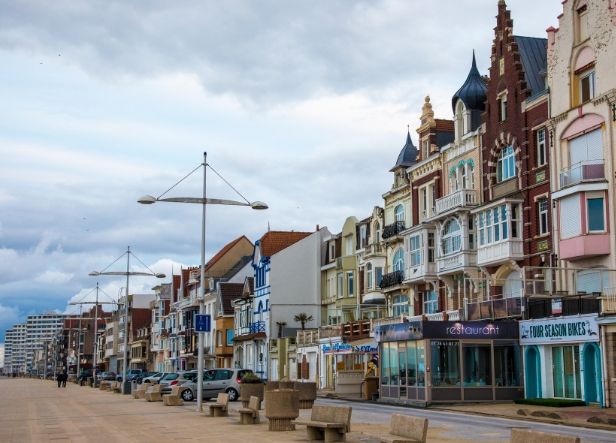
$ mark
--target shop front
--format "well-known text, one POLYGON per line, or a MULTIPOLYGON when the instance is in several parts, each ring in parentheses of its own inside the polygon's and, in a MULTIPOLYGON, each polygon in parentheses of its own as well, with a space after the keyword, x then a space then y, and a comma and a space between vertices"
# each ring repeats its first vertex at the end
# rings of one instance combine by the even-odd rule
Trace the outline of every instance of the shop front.
POLYGON ((320 348, 320 356, 321 362, 320 367, 324 369, 321 374, 321 387, 327 389, 334 389, 338 392, 344 393, 342 386, 353 385, 357 384, 357 388, 349 387, 350 390, 359 394, 361 390, 361 384, 365 376, 376 370, 375 368, 378 364, 378 350, 376 342, 370 338, 357 340, 348 342, 342 340, 339 336, 334 338, 321 339, 320 348))
POLYGON ((380 326, 375 329, 375 337, 379 345, 381 369, 380 374, 380 401, 424 405, 439 402, 492 401, 522 398, 521 362, 517 322, 488 322, 418 321, 380 326))
POLYGON ((603 405, 603 395, 601 369, 601 355, 599 343, 600 338, 596 314, 591 314, 521 321, 519 325, 520 331, 520 343, 523 348, 525 380, 525 398, 553 398, 578 400, 603 405))

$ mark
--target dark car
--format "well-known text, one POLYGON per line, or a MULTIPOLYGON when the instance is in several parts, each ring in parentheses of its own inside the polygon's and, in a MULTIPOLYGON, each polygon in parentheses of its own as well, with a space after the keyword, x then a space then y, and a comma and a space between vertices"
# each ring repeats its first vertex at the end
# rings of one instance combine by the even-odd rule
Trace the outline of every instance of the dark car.
POLYGON ((87 370, 82 370, 80 374, 77 378, 77 382, 81 385, 83 385, 87 380, 87 379, 92 377, 93 375, 93 371, 90 369, 85 369, 87 370))
MULTIPOLYGON (((143 375, 145 371, 141 369, 128 369, 127 372, 127 380, 130 381, 137 381, 139 377, 143 378, 143 375)), ((118 374, 116 378, 116 380, 121 382, 122 380, 122 374, 118 374)))

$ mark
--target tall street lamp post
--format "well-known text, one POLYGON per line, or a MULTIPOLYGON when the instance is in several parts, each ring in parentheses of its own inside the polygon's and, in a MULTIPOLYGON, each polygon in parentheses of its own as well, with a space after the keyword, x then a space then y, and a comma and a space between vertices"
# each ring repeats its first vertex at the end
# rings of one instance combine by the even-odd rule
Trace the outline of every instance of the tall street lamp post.
MULTIPOLYGON (((162 273, 155 273, 151 270, 142 262, 141 263, 147 268, 149 272, 130 271, 130 256, 132 253, 128 245, 126 253, 127 259, 126 271, 94 271, 88 274, 91 276, 126 276, 126 284, 124 308, 124 326, 123 349, 122 389, 123 394, 127 393, 127 382, 128 339, 129 329, 128 327, 129 319, 128 315, 129 311, 128 307, 129 303, 129 276, 144 276, 160 278, 164 278, 167 276, 162 273)), ((118 261, 118 257, 112 264, 118 261)), ((108 269, 110 265, 104 269, 108 269)))
MULTIPOLYGON (((256 210, 263 210, 268 208, 266 203, 259 201, 250 202, 211 167, 207 162, 207 152, 203 152, 203 162, 186 176, 158 197, 147 195, 140 198, 138 202, 142 204, 152 204, 158 202, 191 203, 202 205, 201 248, 200 283, 198 296, 199 304, 199 311, 200 315, 205 314, 205 306, 204 302, 205 290, 205 257, 206 235, 206 205, 211 204, 245 206, 251 207, 256 210), (203 184, 202 197, 169 197, 163 198, 164 195, 201 167, 203 167, 203 184), (206 198, 206 173, 208 167, 241 197, 244 201, 240 201, 211 198, 206 198)), ((198 331, 198 352, 197 385, 197 411, 202 413, 202 398, 204 362, 204 331, 198 331)))

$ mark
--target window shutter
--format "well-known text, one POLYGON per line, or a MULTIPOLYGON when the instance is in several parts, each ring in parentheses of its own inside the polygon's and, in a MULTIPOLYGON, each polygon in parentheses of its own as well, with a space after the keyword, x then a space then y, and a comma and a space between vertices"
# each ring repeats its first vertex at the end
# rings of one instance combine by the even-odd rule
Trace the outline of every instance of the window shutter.
POLYGON ((560 202, 560 224, 561 238, 568 238, 580 235, 581 231, 581 221, 580 198, 578 194, 570 197, 563 198, 560 202))
POLYGON ((585 135, 587 142, 588 160, 596 160, 604 158, 603 154, 603 150, 601 133, 601 129, 597 129, 585 135))

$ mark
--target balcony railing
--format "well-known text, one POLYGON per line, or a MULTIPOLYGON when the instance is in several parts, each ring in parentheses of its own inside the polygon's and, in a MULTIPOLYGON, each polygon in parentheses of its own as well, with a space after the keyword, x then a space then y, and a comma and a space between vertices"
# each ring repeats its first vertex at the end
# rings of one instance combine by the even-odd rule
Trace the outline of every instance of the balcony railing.
POLYGON ((342 325, 342 335, 348 337, 352 339, 357 339, 361 338, 368 337, 370 332, 370 320, 361 320, 359 321, 350 322, 342 325))
POLYGON ((497 319, 523 316, 524 310, 525 300, 521 294, 519 296, 476 302, 467 303, 468 320, 474 320, 497 319))
POLYGON ((404 221, 397 221, 393 223, 388 225, 387 225, 383 228, 382 235, 382 239, 387 239, 393 237, 397 235, 405 229, 405 225, 404 221))
POLYGON ((560 187, 562 188, 587 181, 601 180, 605 178, 604 166, 604 162, 601 158, 600 160, 588 160, 573 165, 567 169, 560 172, 560 187))
POLYGON ((608 294, 604 294, 601 298, 601 312, 605 315, 616 314, 616 291, 608 294))
POLYGON ((315 329, 310 330, 298 330, 296 333, 296 343, 299 345, 304 345, 317 344, 319 341, 319 330, 315 329))
POLYGON ((364 257, 381 254, 383 253, 383 248, 381 244, 379 243, 373 243, 371 244, 367 244, 364 249, 364 257))
POLYGON ((476 190, 462 189, 436 200, 436 207, 435 209, 436 215, 446 212, 452 209, 460 207, 473 206, 477 204, 477 195, 476 190))
POLYGON ((250 324, 250 333, 256 333, 265 332, 265 322, 263 321, 257 321, 250 324))
POLYGON ((385 288, 401 284, 403 280, 404 274, 402 271, 395 271, 390 273, 384 274, 380 283, 380 288, 385 288))
POLYGON ((580 315, 587 314, 600 313, 601 305, 600 293, 589 295, 581 295, 561 297, 555 297, 531 299, 527 300, 528 312, 527 317, 531 319, 543 318, 557 316, 580 315))

